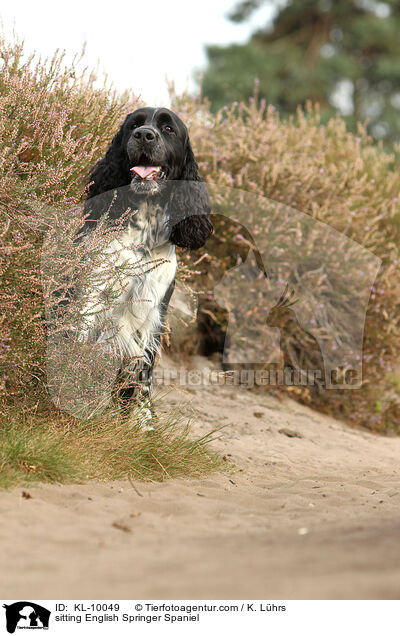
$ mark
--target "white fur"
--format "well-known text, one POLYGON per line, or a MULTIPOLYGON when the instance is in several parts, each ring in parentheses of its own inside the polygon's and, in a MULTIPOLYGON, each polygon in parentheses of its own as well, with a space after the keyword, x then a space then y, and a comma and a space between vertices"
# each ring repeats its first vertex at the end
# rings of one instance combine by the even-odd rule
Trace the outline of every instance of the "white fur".
POLYGON ((157 336, 162 330, 160 307, 163 297, 174 279, 177 265, 175 246, 166 241, 165 221, 157 216, 150 206, 144 204, 135 217, 135 224, 127 228, 122 235, 112 241, 102 257, 102 263, 93 270, 84 308, 82 312, 83 326, 79 331, 82 339, 105 343, 107 347, 124 359, 138 358, 145 359, 145 350, 155 350, 157 346, 157 336), (112 302, 106 300, 105 293, 112 291, 112 302))

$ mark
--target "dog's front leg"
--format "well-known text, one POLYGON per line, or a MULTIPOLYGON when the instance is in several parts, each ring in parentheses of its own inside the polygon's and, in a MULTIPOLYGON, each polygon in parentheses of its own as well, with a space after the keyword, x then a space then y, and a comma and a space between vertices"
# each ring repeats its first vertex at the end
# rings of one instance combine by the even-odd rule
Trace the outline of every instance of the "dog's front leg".
POLYGON ((153 409, 151 401, 152 381, 153 371, 157 354, 160 350, 161 332, 165 325, 165 318, 168 307, 175 285, 174 279, 168 287, 158 308, 160 329, 152 335, 151 342, 151 346, 144 350, 142 358, 129 371, 129 367, 121 370, 119 375, 120 387, 117 392, 119 402, 124 409, 129 409, 130 405, 137 404, 142 406, 143 410, 142 414, 148 426, 153 418, 153 409))

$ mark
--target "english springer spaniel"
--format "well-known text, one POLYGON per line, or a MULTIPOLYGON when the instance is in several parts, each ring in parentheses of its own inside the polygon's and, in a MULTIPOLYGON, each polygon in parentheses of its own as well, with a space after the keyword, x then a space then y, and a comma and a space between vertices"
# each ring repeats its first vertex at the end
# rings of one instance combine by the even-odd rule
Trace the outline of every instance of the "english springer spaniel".
POLYGON ((177 246, 194 250, 203 246, 213 230, 210 218, 210 201, 206 187, 200 177, 198 167, 190 143, 187 128, 178 116, 166 108, 139 108, 128 115, 103 158, 94 167, 90 175, 87 199, 84 206, 85 222, 78 234, 78 240, 84 239, 105 213, 111 223, 117 223, 127 210, 131 210, 122 226, 122 232, 115 237, 108 246, 104 261, 112 255, 116 265, 126 264, 134 266, 135 273, 114 282, 118 297, 111 307, 106 307, 102 296, 103 288, 94 286, 87 293, 86 314, 80 336, 90 341, 107 343, 118 356, 120 363, 118 398, 124 408, 137 399, 147 401, 150 393, 152 371, 162 332, 167 308, 173 291, 177 264, 175 251, 177 246))

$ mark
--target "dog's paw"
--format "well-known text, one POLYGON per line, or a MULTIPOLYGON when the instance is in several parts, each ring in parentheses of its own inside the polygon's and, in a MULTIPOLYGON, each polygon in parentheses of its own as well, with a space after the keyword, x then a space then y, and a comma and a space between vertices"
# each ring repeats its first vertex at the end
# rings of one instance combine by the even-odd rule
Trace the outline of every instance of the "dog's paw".
POLYGON ((141 430, 148 431, 153 431, 155 427, 154 428, 153 421, 153 414, 148 402, 145 402, 142 407, 135 409, 134 413, 130 414, 128 421, 130 427, 138 426, 141 430))
POLYGON ((154 429, 152 412, 150 408, 145 407, 140 410, 139 416, 139 420, 140 426, 142 430, 151 431, 155 430, 154 429))

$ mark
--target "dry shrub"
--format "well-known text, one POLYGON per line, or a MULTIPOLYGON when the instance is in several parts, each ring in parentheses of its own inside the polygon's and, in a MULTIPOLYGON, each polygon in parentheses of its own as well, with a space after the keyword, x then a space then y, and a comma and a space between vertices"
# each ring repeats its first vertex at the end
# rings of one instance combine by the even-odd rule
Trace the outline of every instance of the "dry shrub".
MULTIPOLYGON (((85 70, 78 76, 75 66, 65 67, 62 54, 56 54, 52 60, 25 59, 21 43, 9 44, 2 38, 0 46, 0 133, 3 143, 0 149, 0 273, 2 280, 1 309, 1 394, 7 403, 26 400, 28 406, 36 408, 38 401, 47 400, 44 386, 46 338, 42 283, 40 272, 42 243, 47 232, 57 224, 57 211, 68 229, 70 239, 73 235, 75 212, 72 205, 82 200, 85 179, 92 164, 102 155, 124 116, 140 104, 133 95, 118 95, 109 87, 95 88, 96 75, 85 70)), ((71 264, 71 254, 67 255, 66 265, 71 264)), ((60 271, 61 264, 55 262, 55 270, 60 271)))
MULTIPOLYGON (((400 207, 398 147, 388 154, 374 144, 360 123, 357 136, 346 131, 345 122, 338 117, 321 126, 317 107, 308 106, 305 113, 299 109, 296 116, 282 122, 274 108, 255 98, 248 104, 235 104, 218 112, 215 117, 210 114, 207 102, 174 96, 174 107, 188 123, 196 155, 199 160, 202 173, 210 183, 223 188, 239 188, 300 211, 330 226, 370 250, 383 261, 372 290, 365 323, 363 349, 363 387, 357 390, 328 390, 310 395, 308 387, 287 387, 293 397, 376 430, 399 432, 400 408, 398 365, 399 353, 399 320, 400 284, 399 269, 400 207)), ((203 262, 205 275, 201 283, 219 280, 223 271, 232 266, 232 236, 225 240, 219 235, 217 251, 208 246, 208 256, 203 262)), ((290 271, 294 250, 287 249, 278 259, 270 258, 273 266, 290 271)), ((307 358, 310 346, 303 334, 291 333, 292 340, 303 357, 307 358)), ((270 242, 271 254, 280 241, 277 234, 270 242)), ((339 261, 336 274, 339 278, 342 265, 339 261)), ((267 220, 263 229, 267 232, 270 227, 267 220)), ((305 272, 312 265, 305 263, 305 272)))

